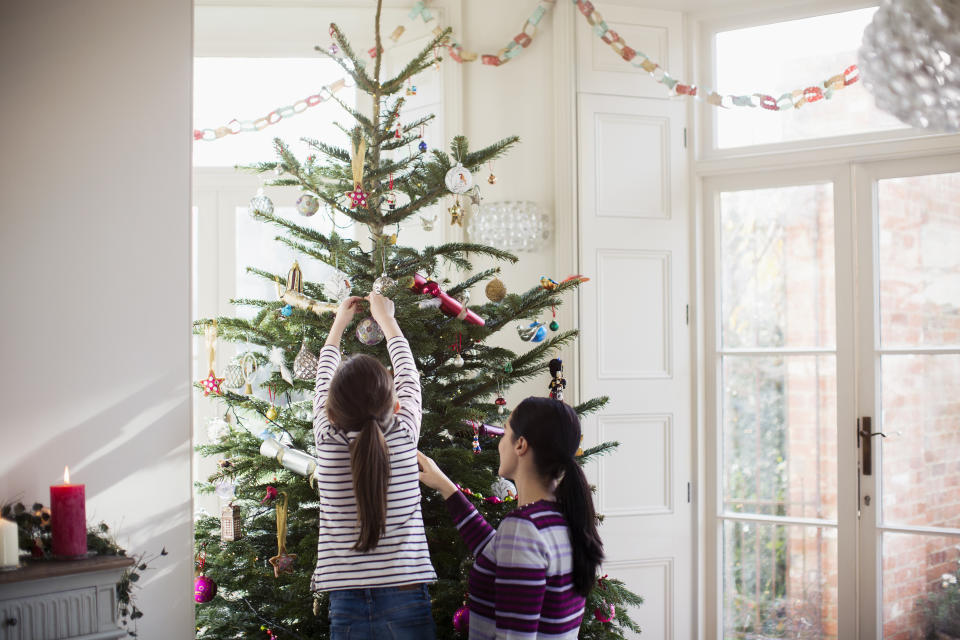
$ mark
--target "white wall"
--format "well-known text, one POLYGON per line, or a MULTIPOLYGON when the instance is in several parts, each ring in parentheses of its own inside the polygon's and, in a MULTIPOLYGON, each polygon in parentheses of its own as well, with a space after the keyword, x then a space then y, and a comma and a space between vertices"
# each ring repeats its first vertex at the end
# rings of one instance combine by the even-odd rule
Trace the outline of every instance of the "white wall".
MULTIPOLYGON (((530 200, 538 203, 554 217, 554 120, 553 17, 548 15, 541 20, 540 28, 531 45, 506 65, 493 67, 476 62, 463 65, 463 91, 464 131, 475 149, 510 135, 520 135, 521 141, 504 158, 495 162, 494 172, 498 179, 496 185, 487 185, 487 170, 482 171, 476 178, 485 201, 530 200)), ((502 0, 486 0, 482 2, 463 2, 464 48, 480 53, 496 53, 518 32, 538 3, 530 1, 502 0)), ((555 272, 555 247, 551 242, 539 253, 518 253, 520 260, 514 265, 504 264, 501 278, 510 292, 520 293, 537 284, 542 274, 558 279, 571 274, 555 272)), ((514 385, 506 395, 510 408, 529 395, 546 395, 549 376, 545 373, 537 379, 514 385)), ((520 341, 513 326, 507 326, 490 341, 522 353, 534 345, 520 341)), ((471 291, 475 303, 486 302, 482 283, 471 291)), ((477 258, 473 267, 478 271, 491 265, 477 258)), ((549 323, 549 309, 540 319, 549 323)), ((569 354, 560 353, 565 360, 572 355, 572 346, 569 354)))
POLYGON ((49 501, 48 486, 59 482, 64 464, 69 464, 75 482, 86 484, 88 518, 110 524, 129 551, 169 551, 142 580, 138 600, 145 613, 140 626, 140 638, 184 638, 193 636, 190 408, 190 280, 189 201, 192 6, 190 0, 89 0, 4 3, 0 13, 0 283, 3 317, 0 346, 3 362, 3 443, 0 458, 0 500, 49 501))

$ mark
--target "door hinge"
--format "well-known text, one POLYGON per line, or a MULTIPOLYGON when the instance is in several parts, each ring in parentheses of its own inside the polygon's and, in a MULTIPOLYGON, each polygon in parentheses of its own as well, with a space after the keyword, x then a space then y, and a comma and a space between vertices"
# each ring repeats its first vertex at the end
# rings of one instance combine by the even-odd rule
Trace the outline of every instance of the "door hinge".
POLYGON ((688 145, 688 136, 687 129, 685 126, 683 129, 683 147, 686 149, 688 145))
POLYGON ((691 491, 692 491, 690 482, 688 482, 687 485, 687 503, 691 503, 691 491))
POLYGON ((690 322, 690 308, 689 304, 687 304, 685 313, 686 319, 686 325, 689 326, 690 322))

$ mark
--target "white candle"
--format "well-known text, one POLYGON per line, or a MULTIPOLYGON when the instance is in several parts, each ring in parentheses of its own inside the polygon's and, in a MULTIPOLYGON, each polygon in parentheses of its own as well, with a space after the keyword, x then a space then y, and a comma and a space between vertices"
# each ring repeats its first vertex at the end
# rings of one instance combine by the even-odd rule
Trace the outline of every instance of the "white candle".
POLYGON ((16 524, 12 521, 0 518, 0 567, 7 568, 18 566, 19 562, 18 529, 16 524))

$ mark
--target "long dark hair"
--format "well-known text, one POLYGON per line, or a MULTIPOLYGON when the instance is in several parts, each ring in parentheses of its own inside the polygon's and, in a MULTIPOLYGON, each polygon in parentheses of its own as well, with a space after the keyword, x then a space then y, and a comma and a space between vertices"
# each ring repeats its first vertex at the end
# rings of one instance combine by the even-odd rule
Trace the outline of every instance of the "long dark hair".
POLYGON ((563 402, 543 397, 528 397, 515 408, 509 421, 514 440, 522 436, 526 439, 532 451, 535 465, 540 474, 551 479, 560 478, 556 491, 560 510, 567 520, 573 553, 573 582, 575 591, 584 596, 590 592, 595 581, 597 568, 604 558, 603 545, 597 530, 597 522, 590 487, 575 455, 580 443, 581 427, 577 414, 571 407, 563 402))
POLYGON ((332 378, 326 405, 327 418, 337 429, 347 432, 360 432, 350 445, 352 482, 357 505, 357 514, 360 530, 354 549, 363 552, 375 549, 386 526, 387 499, 390 471, 390 454, 383 432, 393 421, 394 391, 393 380, 386 368, 376 359, 361 353, 345 361, 332 378))

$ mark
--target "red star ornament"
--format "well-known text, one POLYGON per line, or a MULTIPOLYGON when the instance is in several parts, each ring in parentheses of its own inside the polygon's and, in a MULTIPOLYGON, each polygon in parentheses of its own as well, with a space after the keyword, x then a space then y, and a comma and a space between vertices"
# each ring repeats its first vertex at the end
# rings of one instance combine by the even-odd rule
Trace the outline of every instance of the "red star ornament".
POLYGON ((201 383, 204 389, 204 395, 207 396, 211 393, 214 393, 218 395, 222 395, 221 385, 224 381, 224 378, 217 378, 214 371, 211 369, 207 377, 201 381, 201 383))
POLYGON ((269 559, 269 563, 273 566, 275 574, 275 578, 279 578, 280 573, 287 573, 292 574, 294 571, 294 565, 296 558, 296 554, 289 554, 283 553, 269 559))
POLYGON ((361 185, 357 184, 354 191, 347 192, 347 196, 351 202, 351 208, 356 208, 360 207, 365 208, 367 207, 367 195, 363 190, 361 185))

